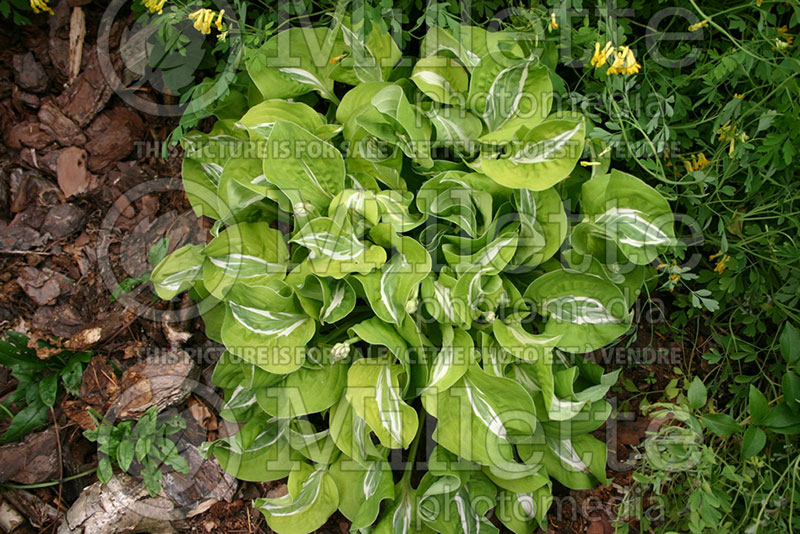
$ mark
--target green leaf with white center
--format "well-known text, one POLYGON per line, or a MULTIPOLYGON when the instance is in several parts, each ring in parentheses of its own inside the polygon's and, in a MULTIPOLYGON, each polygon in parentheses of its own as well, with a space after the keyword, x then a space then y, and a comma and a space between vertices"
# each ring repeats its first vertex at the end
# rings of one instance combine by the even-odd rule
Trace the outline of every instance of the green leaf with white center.
POLYGON ((157 295, 162 299, 169 300, 193 286, 195 280, 202 275, 202 266, 205 259, 202 245, 185 245, 164 258, 153 270, 150 277, 157 295))
POLYGON ((431 259, 427 251, 415 239, 408 237, 400 237, 394 241, 397 246, 392 257, 379 269, 367 275, 355 275, 361 283, 370 305, 377 316, 382 320, 399 326, 405 317, 407 303, 413 296, 415 300, 421 282, 431 270, 431 259))
POLYGON ((369 35, 365 35, 364 23, 353 24, 347 17, 337 18, 344 42, 349 50, 334 62, 336 66, 330 76, 335 80, 352 85, 384 80, 388 78, 392 69, 401 57, 401 52, 391 35, 376 25, 372 25, 369 35))
POLYGON ((320 213, 324 213, 334 196, 344 189, 345 167, 342 155, 333 145, 294 123, 278 119, 272 127, 263 162, 263 171, 267 181, 278 187, 291 202, 296 215, 303 216, 313 209, 320 213))
POLYGON ((440 103, 465 108, 467 104, 467 98, 469 87, 469 79, 466 71, 458 62, 450 58, 439 56, 430 56, 419 59, 415 65, 410 79, 415 83, 420 90, 433 100, 440 103))
POLYGON ((281 120, 293 123, 319 136, 326 126, 324 117, 309 106, 300 102, 289 102, 278 99, 271 99, 262 102, 250 108, 246 114, 237 123, 247 129, 253 141, 262 142, 269 138, 276 121, 281 120))
POLYGON ((338 448, 346 455, 364 467, 368 466, 372 460, 385 458, 389 450, 380 445, 376 445, 373 441, 370 429, 365 420, 357 415, 348 401, 344 393, 339 401, 331 409, 329 413, 329 420, 331 436, 338 448))
MULTIPOLYGON (((562 258, 568 269, 601 277, 613 283, 622 291, 629 308, 633 305, 641 292, 645 279, 647 267, 635 264, 631 262, 602 264, 594 255, 581 253, 573 249, 562 252, 562 258)), ((575 233, 573 233, 573 242, 574 244, 575 233)))
POLYGON ((483 117, 490 131, 497 130, 505 125, 525 124, 529 128, 544 120, 550 112, 553 91, 548 69, 536 61, 524 60, 510 61, 502 56, 487 56, 482 58, 473 74, 470 85, 469 102, 475 112, 483 117))
POLYGON ((320 258, 327 258, 334 261, 343 262, 352 262, 358 258, 363 257, 367 250, 367 246, 352 233, 344 230, 330 218, 322 217, 308 221, 289 241, 309 249, 309 257, 313 260, 320 258))
POLYGON ((292 98, 314 90, 323 97, 334 102, 339 102, 333 92, 333 81, 330 74, 336 66, 329 59, 342 55, 346 47, 340 32, 332 32, 326 27, 292 27, 273 36, 256 52, 248 57, 247 69, 251 79, 260 92, 264 100, 292 98))
POLYGON ((437 147, 448 147, 454 149, 457 154, 472 155, 477 147, 476 141, 482 132, 482 123, 475 115, 463 109, 446 107, 432 109, 426 113, 435 131, 435 139, 432 146, 437 147))
POLYGON ((335 444, 330 435, 330 431, 326 428, 318 431, 314 425, 309 421, 305 419, 293 419, 289 424, 286 434, 287 440, 292 449, 298 452, 306 458, 316 464, 325 465, 330 465, 336 458, 338 454, 335 444))
POLYGON ((305 311, 316 318, 322 324, 331 324, 340 320, 353 311, 356 303, 356 294, 348 278, 339 280, 324 278, 314 275, 309 275, 297 290, 298 298, 305 311))
POLYGON ((430 155, 431 123, 415 106, 410 103, 399 85, 390 85, 375 93, 370 102, 371 108, 356 117, 356 122, 373 136, 386 142, 397 146, 408 157, 414 160, 426 169, 434 165, 430 155))
POLYGON ((540 360, 551 361, 551 351, 561 339, 561 335, 533 334, 526 331, 520 323, 507 324, 497 319, 493 324, 493 334, 502 347, 516 358, 529 362, 536 362, 540 360))
MULTIPOLYGON (((493 275, 501 273, 515 255, 518 241, 517 224, 513 223, 505 228, 489 243, 470 254, 461 247, 454 243, 449 243, 442 246, 442 250, 449 265, 458 273, 472 272, 479 270, 486 274, 493 275)), ((477 244, 482 240, 475 240, 477 244)))
POLYGON ((458 328, 454 329, 450 326, 442 325, 442 347, 431 366, 425 389, 419 394, 423 395, 430 394, 435 395, 449 388, 461 379, 476 360, 475 348, 471 337, 464 331, 458 328))
POLYGON ((402 481, 394 488, 394 501, 388 506, 384 510, 381 516, 372 531, 373 534, 401 534, 426 533, 418 516, 416 491, 407 484, 402 481))
POLYGON ((231 226, 224 230, 205 247, 204 252, 206 260, 203 266, 203 285, 215 297, 223 299, 230 286, 239 281, 246 281, 269 277, 283 278, 289 255, 282 233, 269 227, 267 223, 259 222, 257 223, 242 223, 231 226))
POLYGON ((241 153, 249 146, 247 130, 237 126, 233 120, 219 120, 208 134, 197 131, 187 133, 181 140, 184 151, 182 169, 183 187, 197 217, 207 216, 216 219, 220 218, 220 212, 225 212, 224 206, 220 211, 217 196, 217 190, 224 166, 234 156, 241 153))
POLYGON ((545 530, 548 524, 547 513, 553 502, 552 492, 550 486, 544 486, 531 492, 518 493, 505 490, 500 491, 497 498, 496 516, 505 526, 515 534, 528 534, 536 530, 537 526, 545 530))
POLYGON ((403 401, 400 385, 401 366, 390 362, 388 357, 361 359, 352 364, 348 372, 346 395, 349 403, 360 417, 364 419, 383 445, 390 448, 407 448, 416 434, 419 422, 416 410, 403 401))
POLYGON ((389 82, 366 82, 358 85, 346 93, 336 111, 336 120, 343 125, 343 136, 349 141, 353 141, 354 137, 358 130, 362 129, 360 125, 356 122, 357 117, 366 111, 370 108, 372 99, 378 92, 391 85, 389 82))
POLYGON ((435 26, 431 28, 422 40, 420 51, 420 57, 437 56, 454 57, 471 72, 478 66, 482 58, 491 54, 498 54, 503 49, 513 49, 515 44, 515 38, 512 33, 498 32, 490 32, 482 28, 464 25, 459 25, 456 32, 451 32, 443 28, 435 26))
POLYGON ((383 460, 370 461, 365 467, 345 456, 341 456, 339 460, 331 466, 329 473, 336 481, 340 496, 339 509, 345 517, 351 521, 353 530, 368 527, 374 522, 378 515, 381 502, 394 497, 394 485, 391 468, 388 462, 383 460))
POLYGON ((283 419, 293 418, 305 415, 322 412, 335 404, 339 399, 344 390, 347 383, 347 365, 342 361, 333 363, 325 362, 318 368, 302 367, 286 376, 284 380, 275 386, 260 389, 256 391, 256 397, 259 405, 267 414, 283 419))
POLYGON ((634 264, 644 265, 653 261, 661 251, 675 243, 672 212, 668 203, 660 193, 632 175, 613 169, 609 174, 594 177, 583 185, 582 194, 582 207, 586 220, 615 242, 625 256, 634 264))
POLYGON ((527 131, 520 139, 504 144, 502 154, 494 153, 482 153, 481 158, 471 165, 500 184, 512 188, 526 188, 536 191, 548 189, 566 178, 574 168, 580 157, 583 150, 585 134, 585 119, 581 116, 568 115, 563 118, 552 117, 527 131))
POLYGON ((242 480, 260 482, 278 480, 288 475, 301 457, 292 451, 285 438, 286 424, 280 421, 260 417, 249 420, 235 435, 211 442, 209 448, 225 471, 242 480))
POLYGON ((511 263, 515 265, 524 265, 528 267, 535 267, 552 258, 561 247, 566 237, 569 224, 562 200, 558 193, 552 188, 541 191, 533 191, 526 188, 514 190, 514 203, 519 214, 520 225, 519 236, 516 253, 511 263))
POLYGON ((421 482, 418 490, 419 500, 418 507, 420 516, 427 525, 435 530, 444 534, 462 534, 499 533, 498 529, 491 523, 485 515, 489 508, 493 507, 497 489, 492 482, 479 472, 475 472, 470 477, 466 484, 449 493, 428 492, 434 477, 428 477, 421 482))
POLYGON ((433 437, 439 444, 458 456, 485 465, 503 465, 515 462, 511 443, 517 436, 530 435, 536 426, 535 408, 529 395, 520 385, 509 379, 492 376, 473 364, 465 375, 451 387, 435 396, 422 396, 423 404, 427 412, 437 418, 438 422, 433 437))
POLYGON ((462 179, 467 173, 456 171, 449 171, 440 174, 424 183, 417 194, 416 202, 419 210, 423 213, 451 222, 472 237, 476 238, 484 233, 492 218, 492 197, 489 192, 476 189, 467 181, 462 179))
POLYGON ((315 470, 306 465, 305 469, 293 471, 289 479, 290 493, 282 497, 274 498, 263 498, 255 500, 253 504, 255 508, 262 512, 270 528, 279 534, 306 534, 314 531, 323 525, 329 516, 335 512, 338 506, 339 497, 337 487, 331 476, 322 467, 315 470), (295 492, 290 491, 295 486, 295 492))
POLYGON ((432 274, 423 280, 420 289, 420 295, 428 312, 441 324, 467 325, 471 321, 465 299, 459 297, 454 293, 457 280, 444 271, 437 276, 432 274))
POLYGON ((555 347, 574 353, 585 353, 598 349, 612 341, 628 330, 632 320, 624 295, 615 285, 600 277, 594 275, 562 270, 557 270, 545 274, 536 279, 525 292, 525 297, 532 299, 536 303, 539 313, 547 318, 544 334, 562 337, 555 347))
POLYGON ((222 332, 222 339, 229 351, 270 373, 287 374, 298 369, 305 362, 306 344, 316 332, 316 322, 303 312, 294 299, 292 289, 282 281, 273 279, 261 284, 252 284, 239 283, 233 286, 227 296, 226 312, 222 332))
POLYGON ((291 209, 289 201, 278 188, 267 182, 263 174, 261 160, 253 157, 231 158, 225 165, 222 172, 217 190, 220 221, 226 225, 238 222, 269 220, 276 218, 277 214, 276 203, 283 209, 291 209), (268 202, 263 202, 267 199, 272 200, 275 204, 268 202))
POLYGON ((521 444, 518 448, 521 457, 526 464, 539 464, 543 463, 548 473, 562 484, 572 489, 589 489, 599 482, 606 485, 607 481, 605 474, 607 450, 606 445, 589 434, 584 434, 568 439, 559 439, 538 435, 533 444, 521 444))

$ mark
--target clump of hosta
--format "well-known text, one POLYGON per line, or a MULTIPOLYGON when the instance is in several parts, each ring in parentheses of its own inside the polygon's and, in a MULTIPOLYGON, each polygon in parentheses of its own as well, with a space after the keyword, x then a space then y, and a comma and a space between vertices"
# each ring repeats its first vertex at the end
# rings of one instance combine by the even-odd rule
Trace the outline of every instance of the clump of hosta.
POLYGON ((158 294, 168 300, 189 289, 203 316, 208 336, 228 348, 215 369, 214 383, 225 392, 222 418, 243 423, 239 432, 207 446, 225 469, 242 480, 265 481, 288 477, 288 495, 256 501, 271 528, 280 533, 310 533, 338 509, 356 530, 374 528, 374 532, 496 532, 490 514, 519 534, 545 524, 554 479, 573 489, 605 482, 606 444, 592 436, 612 410, 603 398, 617 377, 580 356, 615 341, 631 327, 633 306, 652 261, 673 240, 670 207, 656 191, 629 174, 608 170, 609 160, 595 157, 603 148, 586 142, 587 120, 575 113, 550 114, 553 90, 547 53, 521 37, 462 26, 457 36, 442 29, 431 29, 412 68, 393 68, 401 54, 392 39, 374 29, 367 37, 342 18, 327 28, 295 28, 280 33, 249 58, 250 106, 241 118, 219 120, 211 132, 185 136, 184 184, 197 215, 217 219, 211 243, 180 248, 160 263, 151 276, 158 294), (566 214, 564 202, 584 213, 578 220, 566 214), (575 166, 581 157, 597 165, 575 166))

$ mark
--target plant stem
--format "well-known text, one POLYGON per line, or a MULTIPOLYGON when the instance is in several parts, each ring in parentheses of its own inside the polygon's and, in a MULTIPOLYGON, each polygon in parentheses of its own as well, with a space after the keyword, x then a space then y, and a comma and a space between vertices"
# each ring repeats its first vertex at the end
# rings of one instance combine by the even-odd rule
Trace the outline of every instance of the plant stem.
POLYGON ((73 480, 87 476, 97 471, 97 468, 91 468, 93 469, 61 479, 52 481, 33 484, 28 484, 0 483, 0 487, 3 487, 17 489, 34 489, 48 487, 57 485, 61 483, 73 480))
POLYGON ((400 485, 408 485, 412 472, 413 472, 419 444, 423 431, 423 424, 419 424, 416 436, 414 438, 410 446, 407 462, 403 476, 400 482, 400 485))

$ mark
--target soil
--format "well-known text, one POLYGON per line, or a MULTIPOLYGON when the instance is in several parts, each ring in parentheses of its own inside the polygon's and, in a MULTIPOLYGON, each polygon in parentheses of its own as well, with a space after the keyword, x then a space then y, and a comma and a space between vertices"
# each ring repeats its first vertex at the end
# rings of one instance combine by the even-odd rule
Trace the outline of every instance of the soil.
MULTIPOLYGON (((85 376, 80 399, 63 402, 52 414, 56 424, 23 445, 37 449, 15 450, 10 458, 26 458, 40 450, 58 454, 59 461, 41 462, 19 474, 23 483, 62 479, 85 472, 97 463, 96 446, 83 438, 82 429, 92 427, 87 408, 107 409, 130 380, 141 380, 148 350, 175 347, 176 337, 187 347, 207 347, 199 319, 188 319, 170 327, 130 310, 169 311, 166 304, 153 304, 144 285, 116 300, 112 294, 118 283, 147 273, 149 248, 166 236, 171 251, 189 242, 206 242, 209 225, 198 223, 180 186, 181 149, 175 147, 167 160, 160 159, 158 149, 177 123, 176 119, 151 116, 127 105, 106 81, 99 63, 96 40, 104 5, 84 0, 55 1, 55 16, 35 16, 33 26, 18 27, 5 23, 0 34, 0 130, 0 332, 15 330, 35 339, 63 339, 66 347, 101 355, 90 363, 91 378, 85 376), (74 9, 81 9, 86 20, 80 63, 69 40, 74 9), (160 187, 134 195, 130 190, 159 179, 160 187)), ((556 487, 556 497, 565 504, 551 511, 551 533, 609 534, 619 491, 630 483, 630 471, 609 471, 613 486, 578 492, 556 487), (591 510, 575 510, 589 501, 595 504, 591 510)), ((181 532, 204 533, 270 533, 260 513, 251 509, 250 500, 281 489, 281 483, 261 484, 244 483, 225 501, 218 502, 203 512, 177 524, 181 532)), ((96 481, 94 474, 31 492, 6 491, 1 496, 32 519, 14 532, 46 531, 59 523, 82 489, 96 481)), ((632 383, 661 390, 671 377, 671 367, 662 363, 628 365, 613 361, 604 363, 609 369, 619 366, 632 383)), ((649 420, 619 421, 611 447, 621 461, 627 460, 644 436, 649 420)), ((218 435, 216 418, 188 400, 179 405, 198 420, 186 430, 188 442, 198 443, 218 435)), ((671 346, 651 325, 640 332, 634 348, 671 346)), ((622 410, 635 413, 644 396, 622 390, 616 392, 622 410)), ((337 513, 319 532, 336 533, 350 531, 347 521, 337 513)), ((214 362, 203 358, 193 376, 213 390, 209 378, 214 362)), ((0 398, 14 390, 15 380, 0 367, 0 398)), ((111 50, 119 42, 122 24, 111 31, 111 50)), ((606 426, 596 434, 605 440, 606 426)))

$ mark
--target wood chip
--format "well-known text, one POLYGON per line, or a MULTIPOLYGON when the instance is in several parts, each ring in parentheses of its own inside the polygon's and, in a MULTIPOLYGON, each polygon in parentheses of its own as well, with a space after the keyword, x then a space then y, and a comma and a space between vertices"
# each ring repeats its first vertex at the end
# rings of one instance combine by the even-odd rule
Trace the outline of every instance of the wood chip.
POLYGON ((81 7, 75 7, 72 11, 70 22, 70 33, 69 37, 70 49, 68 68, 69 75, 68 82, 71 85, 79 73, 81 65, 83 52, 83 46, 85 35, 85 16, 81 7))

